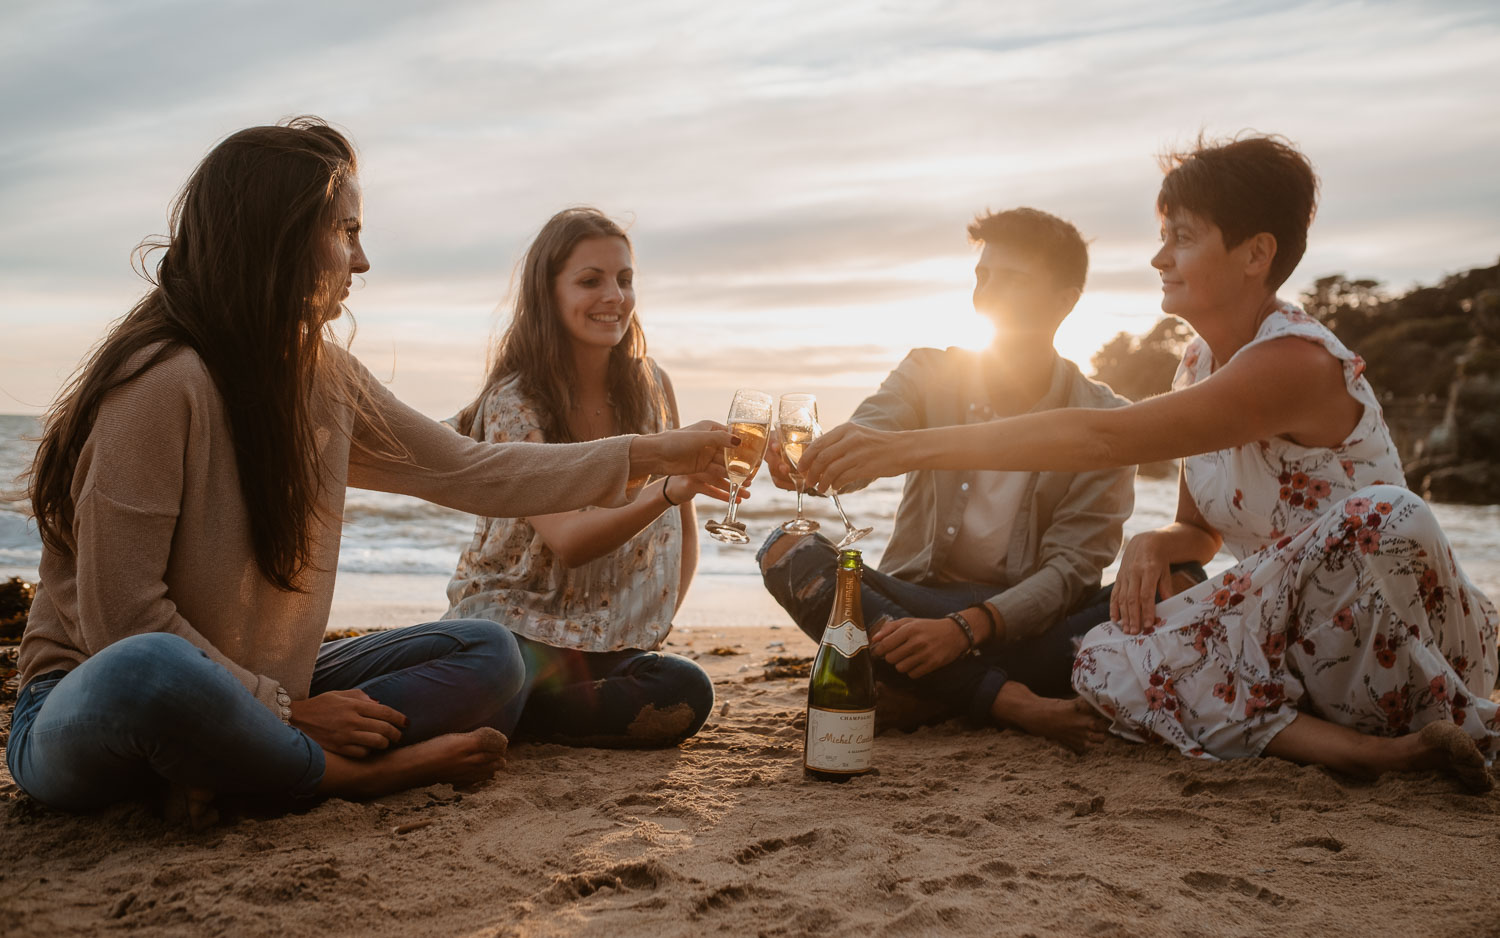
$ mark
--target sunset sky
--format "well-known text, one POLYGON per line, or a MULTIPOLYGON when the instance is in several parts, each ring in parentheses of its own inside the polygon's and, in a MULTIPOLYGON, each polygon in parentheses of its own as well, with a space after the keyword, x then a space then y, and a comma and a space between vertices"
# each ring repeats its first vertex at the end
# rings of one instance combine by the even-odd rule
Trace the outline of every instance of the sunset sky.
POLYGON ((1119 330, 1146 331, 1159 315, 1154 270, 1156 153, 1197 136, 1254 129, 1285 134, 1307 150, 1323 176, 1322 210, 1288 296, 1328 272, 1375 277, 1400 290, 1500 256, 1500 108, 1500 9, 1492 3, 821 3, 251 2, 233 3, 6 0, 0 16, 0 412, 39 412, 93 341, 144 289, 128 265, 132 246, 164 228, 169 199, 211 144, 240 127, 313 112, 347 129, 361 150, 370 272, 348 302, 359 322, 355 351, 401 395, 435 417, 452 413, 475 391, 512 270, 531 235, 558 207, 590 203, 629 223, 637 247, 639 306, 653 353, 673 375, 688 419, 721 415, 735 386, 818 391, 838 418, 914 345, 977 344, 985 339, 968 301, 974 255, 963 229, 976 210, 1028 204, 1071 218, 1090 241, 1093 265, 1085 297, 1059 337, 1059 350, 1081 362, 1119 330))

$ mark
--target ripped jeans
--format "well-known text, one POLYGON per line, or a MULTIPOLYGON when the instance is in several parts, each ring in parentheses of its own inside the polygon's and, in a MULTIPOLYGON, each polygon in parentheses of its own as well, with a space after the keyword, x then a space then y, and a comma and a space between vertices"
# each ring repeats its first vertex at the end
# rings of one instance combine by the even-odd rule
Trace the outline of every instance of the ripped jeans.
MULTIPOLYGON (((1042 696, 1072 697, 1071 668, 1078 639, 1098 622, 1067 619, 1039 635, 997 648, 981 648, 978 655, 966 655, 916 680, 877 657, 874 662, 877 681, 946 704, 952 713, 981 724, 991 723, 991 706, 1005 683, 1015 679, 1042 696)), ((767 589, 807 636, 819 643, 834 601, 836 548, 822 535, 811 535, 787 551, 762 575, 767 589)), ((863 572, 861 602, 867 624, 882 616, 893 618, 937 618, 981 603, 995 594, 995 586, 970 583, 918 585, 867 567, 863 572)), ((756 559, 762 563, 769 547, 785 534, 777 529, 763 545, 756 559)))
POLYGON ((586 652, 553 646, 515 635, 526 671, 522 689, 490 724, 516 740, 608 748, 657 748, 674 746, 697 733, 712 712, 714 701, 713 683, 705 671, 693 661, 676 655, 630 649, 613 652, 586 652))

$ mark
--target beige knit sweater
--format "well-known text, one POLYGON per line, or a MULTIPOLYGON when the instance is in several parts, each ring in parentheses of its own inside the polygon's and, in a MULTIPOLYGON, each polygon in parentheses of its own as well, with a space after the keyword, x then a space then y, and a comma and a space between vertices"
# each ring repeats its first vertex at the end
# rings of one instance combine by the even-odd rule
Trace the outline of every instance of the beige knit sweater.
POLYGON ((332 602, 346 486, 412 495, 475 515, 507 517, 621 503, 626 499, 630 436, 569 445, 477 443, 403 405, 343 349, 329 344, 328 354, 346 360, 369 391, 372 416, 363 416, 321 391, 313 403, 324 475, 318 528, 300 593, 277 590, 258 571, 251 544, 248 509, 241 494, 229 425, 216 387, 196 352, 181 349, 105 398, 77 464, 73 482, 75 554, 70 557, 45 549, 38 588, 18 657, 23 683, 53 670, 69 670, 119 639, 144 632, 170 632, 189 640, 229 670, 274 713, 278 684, 295 699, 305 699, 332 602), (387 453, 372 429, 383 420, 406 454, 387 453))

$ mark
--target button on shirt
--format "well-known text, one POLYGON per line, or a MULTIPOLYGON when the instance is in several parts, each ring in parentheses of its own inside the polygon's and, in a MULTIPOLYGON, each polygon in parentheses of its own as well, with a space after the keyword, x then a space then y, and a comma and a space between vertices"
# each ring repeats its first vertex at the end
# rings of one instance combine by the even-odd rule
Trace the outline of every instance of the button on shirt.
POLYGON ((952 580, 979 583, 995 583, 997 573, 1009 551, 1016 520, 1026 501, 1036 477, 1033 473, 985 471, 976 473, 971 494, 969 481, 960 484, 960 492, 969 493, 960 524, 949 551, 945 574, 952 580))

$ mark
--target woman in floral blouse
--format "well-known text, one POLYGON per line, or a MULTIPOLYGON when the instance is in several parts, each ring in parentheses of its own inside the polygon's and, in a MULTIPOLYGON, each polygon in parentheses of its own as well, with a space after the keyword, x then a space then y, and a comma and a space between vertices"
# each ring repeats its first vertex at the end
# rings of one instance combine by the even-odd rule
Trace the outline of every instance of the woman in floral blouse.
MULTIPOLYGON (((526 666, 525 685, 494 724, 508 735, 585 745, 629 747, 672 746, 696 733, 712 710, 713 688, 703 668, 683 657, 657 653, 697 566, 697 541, 692 498, 700 493, 727 500, 727 484, 720 470, 654 480, 626 507, 511 518, 481 518, 450 582, 448 618, 495 620, 513 630, 526 666)), ((512 321, 496 345, 484 391, 450 423, 476 440, 569 443, 678 425, 677 407, 670 380, 649 358, 635 307, 632 249, 623 229, 593 208, 560 211, 543 227, 525 255, 512 321)))
POLYGON ((1279 138, 1254 136, 1174 155, 1157 200, 1164 243, 1152 262, 1162 275, 1163 311, 1186 320, 1200 335, 1186 351, 1171 393, 1118 410, 1060 412, 966 427, 890 435, 846 424, 827 435, 807 456, 808 481, 837 486, 851 479, 922 469, 1078 470, 1185 456, 1176 522, 1133 539, 1125 550, 1107 621, 1085 636, 1074 670, 1074 688, 1127 738, 1165 740, 1192 757, 1225 758, 1269 754, 1366 776, 1399 769, 1446 768, 1473 789, 1492 786, 1487 766, 1500 743, 1500 708, 1490 700, 1497 674, 1497 615, 1494 605, 1465 578, 1428 506, 1404 487, 1401 464, 1361 361, 1320 324, 1274 294, 1303 256, 1318 184, 1307 158, 1279 138), (1171 563, 1209 561, 1222 543, 1240 562, 1217 578, 1172 596, 1171 563))

